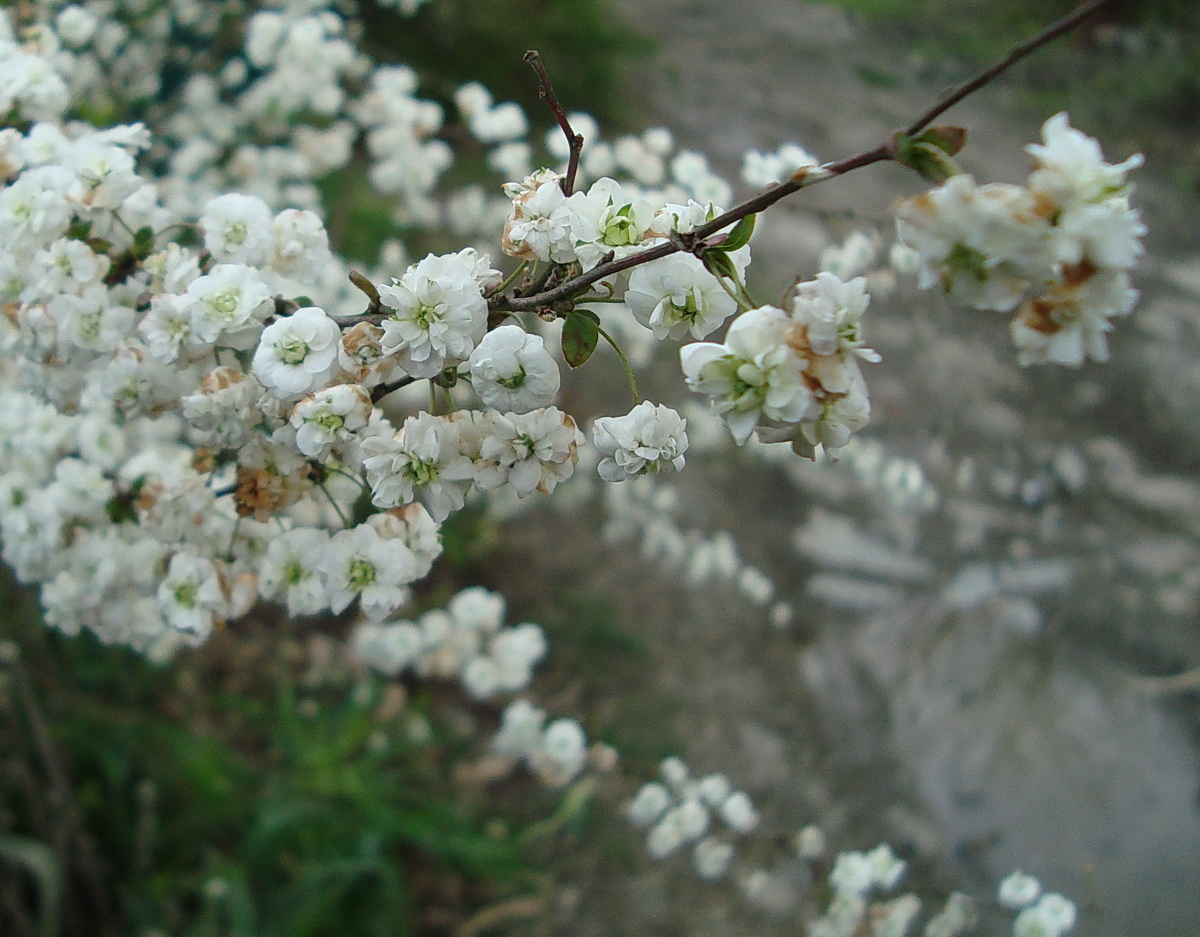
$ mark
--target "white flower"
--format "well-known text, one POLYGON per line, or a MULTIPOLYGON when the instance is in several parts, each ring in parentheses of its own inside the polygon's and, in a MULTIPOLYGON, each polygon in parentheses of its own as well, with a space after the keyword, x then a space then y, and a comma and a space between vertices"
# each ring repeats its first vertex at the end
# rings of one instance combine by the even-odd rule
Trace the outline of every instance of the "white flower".
POLYGON ((320 563, 330 609, 335 614, 342 612, 355 598, 359 599, 362 612, 373 621, 382 621, 408 599, 410 593, 407 587, 416 577, 416 563, 411 550, 399 539, 383 539, 371 525, 361 525, 352 529, 340 531, 333 536, 320 563))
POLYGON ((326 458, 335 446, 350 441, 356 431, 366 426, 371 412, 370 397, 361 386, 342 384, 324 389, 305 398, 296 405, 289 420, 296 431, 296 446, 305 456, 320 460, 326 458))
POLYGON ((299 396, 320 388, 329 380, 340 350, 341 330, 321 308, 304 307, 266 327, 262 333, 253 360, 253 372, 263 385, 283 398, 299 396))
POLYGON ((673 409, 644 400, 625 416, 598 418, 593 425, 593 442, 602 457, 597 467, 601 478, 609 482, 618 482, 644 474, 652 474, 667 470, 682 470, 684 463, 683 453, 687 450, 686 421, 673 409))
POLYGON ((1020 871, 1014 871, 1003 880, 999 886, 998 899, 1004 906, 1015 909, 1023 908, 1033 903, 1038 897, 1041 891, 1040 882, 1033 876, 1020 871))
POLYGON ((506 222, 502 242, 504 252, 517 258, 568 263, 575 259, 569 224, 570 212, 565 206, 566 198, 561 188, 561 177, 550 170, 542 169, 525 178, 522 183, 505 184, 505 192, 512 200, 512 212, 506 222))
POLYGON ((70 5, 62 9, 56 18, 55 25, 57 31, 64 44, 72 48, 79 48, 85 45, 92 37, 97 29, 98 23, 96 17, 82 6, 76 5, 70 5))
POLYGON ((920 260, 920 287, 926 288, 940 282, 952 298, 976 308, 1009 311, 1021 301, 1031 283, 1050 280, 1056 260, 1050 222, 1055 207, 1046 199, 1039 200, 1025 188, 1004 184, 977 185, 971 176, 959 174, 933 190, 903 202, 897 210, 897 229, 901 241, 918 252, 920 260))
POLYGON ((549 405, 559 390, 560 382, 559 369, 540 336, 526 332, 517 325, 503 325, 487 333, 471 354, 468 362, 472 386, 486 405, 502 412, 525 413, 549 405))
POLYGON ((114 302, 106 288, 99 284, 86 288, 82 296, 59 294, 50 302, 49 309, 58 321, 58 340, 64 350, 74 348, 100 353, 113 351, 132 334, 135 319, 134 310, 114 302))
POLYGON ((1076 909, 1074 903, 1058 893, 1046 893, 1033 905, 1022 910, 1014 922, 1013 931, 1014 937, 1060 937, 1074 928, 1076 921, 1076 909))
POLYGON ((647 199, 627 196, 620 184, 610 178, 600 178, 587 191, 575 193, 566 200, 565 207, 569 212, 569 226, 574 251, 585 272, 594 268, 605 254, 612 252, 616 258, 625 256, 637 249, 645 239, 655 219, 655 208, 647 199))
POLYGON ((186 292, 191 331, 201 341, 239 349, 250 349, 260 333, 261 320, 271 311, 270 291, 252 267, 240 264, 217 264, 208 275, 199 277, 190 282, 186 292))
POLYGON ((260 568, 259 589, 264 598, 285 600, 289 616, 316 614, 329 607, 326 593, 318 572, 321 559, 329 545, 330 535, 325 530, 309 527, 297 527, 271 539, 260 568))
POLYGON ((535 665, 543 658, 547 650, 547 644, 544 633, 538 625, 527 622, 497 633, 489 643, 488 652, 495 667, 499 688, 508 692, 524 688, 531 679, 535 665))
POLYGON ((801 167, 815 167, 819 165, 819 161, 797 144, 784 144, 773 154, 765 154, 756 150, 747 151, 743 159, 741 174, 744 181, 749 185, 760 188, 779 182, 786 181, 791 174, 801 167))
POLYGON ((481 446, 480 461, 475 468, 476 485, 482 490, 491 490, 507 483, 522 497, 536 490, 547 494, 552 492, 558 483, 570 477, 578 460, 578 446, 584 440, 570 415, 551 407, 526 414, 493 415, 487 424, 489 432, 481 446))
POLYGON ((394 437, 373 437, 363 441, 364 463, 375 504, 385 508, 420 500, 434 520, 440 522, 453 512, 462 508, 474 474, 474 465, 460 450, 460 440, 455 421, 425 413, 408 418, 394 437))
POLYGON ((224 613, 225 603, 216 566, 211 560, 181 551, 172 557, 166 576, 159 586, 157 595, 158 607, 169 625, 196 642, 201 642, 210 635, 216 619, 224 613))
POLYGON ((201 381, 198 392, 181 398, 180 403, 183 416, 187 420, 190 439, 197 444, 217 448, 237 448, 247 441, 260 413, 253 407, 262 393, 262 386, 233 367, 221 366, 208 373, 201 381))
MULTIPOLYGON (((689 254, 678 253, 641 265, 633 270, 624 299, 638 321, 652 330, 656 339, 680 339, 689 333, 696 339, 704 338, 737 310, 737 303, 721 286, 717 279, 704 268, 702 261, 689 254)), ((741 275, 748 260, 748 252, 737 251, 730 255, 741 275)))
POLYGON ((730 829, 738 833, 747 833, 756 828, 759 822, 759 816, 747 794, 741 791, 735 791, 720 806, 719 812, 722 818, 730 829))
POLYGON ((1100 362, 1108 360, 1106 333, 1112 329, 1110 317, 1128 314, 1134 307, 1138 294, 1130 285, 1128 275, 1122 271, 1099 271, 1086 267, 1078 272, 1083 279, 1065 281, 1038 298, 1026 301, 1018 310, 1011 324, 1012 339, 1019 349, 1018 362, 1023 365, 1045 363, 1078 366, 1087 358, 1100 362))
POLYGON ((326 267, 330 264, 332 257, 328 244, 328 236, 320 217, 314 212, 306 210, 288 209, 277 214, 272 223, 272 246, 269 261, 272 270, 304 282, 316 282, 326 267))
POLYGON ((672 798, 666 787, 656 782, 647 782, 638 791, 634 798, 626 807, 626 813, 630 820, 635 826, 642 827, 647 826, 659 818, 672 802, 672 798))
POLYGON ((725 344, 695 343, 681 348, 681 362, 687 384, 693 391, 713 397, 718 410, 739 446, 744 444, 762 418, 793 424, 814 415, 815 403, 803 375, 807 360, 799 356, 789 342, 795 340, 796 323, 779 308, 766 306, 744 313, 735 320, 727 332, 725 344))
POLYGON ((539 746, 530 758, 530 766, 544 782, 551 786, 562 786, 570 782, 582 769, 586 761, 587 747, 586 735, 579 723, 572 719, 560 718, 550 723, 544 730, 539 746))
MULTIPOLYGON (((808 345, 813 354, 823 356, 856 356, 872 362, 880 361, 880 356, 871 349, 863 347, 861 319, 871 299, 866 291, 866 277, 857 277, 845 282, 833 273, 822 271, 814 279, 797 285, 792 296, 791 311, 793 318, 805 325, 808 345)), ((828 390, 839 390, 827 385, 828 390)))
POLYGON ((1115 195, 1125 194, 1127 185, 1125 177, 1128 171, 1142 165, 1143 157, 1138 153, 1119 164, 1109 164, 1104 161, 1100 147, 1096 140, 1071 127, 1066 113, 1060 113, 1048 119, 1042 126, 1042 143, 1027 145, 1026 150, 1034 157, 1035 169, 1030 178, 1030 188, 1051 198, 1055 204, 1066 207, 1076 201, 1096 203, 1115 195))
POLYGON ((856 851, 842 852, 837 856, 829 878, 830 885, 840 894, 856 896, 863 896, 875 885, 875 876, 873 864, 865 853, 856 851))
POLYGON ((380 298, 391 313, 383 322, 384 334, 381 347, 386 355, 395 355, 406 372, 415 377, 426 378, 436 376, 447 363, 466 359, 486 331, 487 305, 476 277, 478 270, 473 251, 468 258, 465 251, 458 254, 428 256, 391 284, 378 286, 380 298))
POLYGON ((881 890, 889 890, 895 887, 906 870, 906 863, 895 856, 889 844, 884 843, 877 846, 866 855, 871 867, 875 883, 881 890))
POLYGON ((260 197, 231 193, 216 197, 208 202, 200 222, 204 232, 206 249, 220 262, 257 265, 265 261, 272 246, 272 218, 269 208, 260 197))
POLYGON ((503 623, 506 604, 503 596, 482 587, 475 586, 462 589, 452 598, 447 606, 447 611, 461 627, 473 629, 485 634, 492 634, 498 631, 503 623))
POLYGON ((519 759, 529 757, 542 743, 542 730, 546 717, 546 712, 533 706, 527 699, 516 699, 506 707, 501 718, 501 727, 492 740, 491 747, 499 755, 510 758, 519 759))
POLYGON ((721 878, 727 871, 732 861, 734 854, 734 848, 732 844, 715 837, 709 837, 697 843, 693 851, 693 865, 698 875, 704 880, 711 881, 721 878))
POLYGON ((415 625, 407 621, 382 624, 371 621, 364 621, 357 624, 351 636, 350 644, 355 657, 366 666, 379 673, 392 677, 396 676, 414 664, 425 648, 420 631, 415 625))

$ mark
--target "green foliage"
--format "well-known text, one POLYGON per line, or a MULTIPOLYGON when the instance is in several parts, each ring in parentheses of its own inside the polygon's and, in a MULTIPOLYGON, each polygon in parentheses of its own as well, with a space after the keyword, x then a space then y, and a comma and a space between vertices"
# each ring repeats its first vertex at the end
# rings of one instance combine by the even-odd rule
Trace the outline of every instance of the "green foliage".
POLYGON ((578 309, 571 312, 565 319, 561 337, 561 344, 564 357, 570 367, 575 368, 582 366, 594 352, 599 340, 599 317, 592 310, 578 309))
POLYGON ((474 742, 440 729, 420 740, 412 728, 430 726, 421 701, 397 711, 386 684, 334 663, 320 679, 306 671, 300 644, 275 631, 249 638, 224 635, 178 664, 160 668, 123 649, 102 647, 86 636, 70 640, 51 635, 31 617, 18 627, 24 658, 9 671, 0 670, 0 761, 8 767, 0 778, 0 933, 18 935, 60 912, 63 935, 117 935, 157 930, 181 937, 418 934, 432 893, 458 895, 447 914, 461 918, 485 901, 518 893, 527 870, 518 832, 498 834, 465 808, 452 771, 474 742), (45 752, 60 761, 70 787, 64 793, 45 752), (5 921, 14 906, 26 909, 24 920, 5 921))
POLYGON ((647 51, 648 41, 637 37, 628 24, 612 15, 610 0, 441 0, 421 8, 413 18, 402 18, 370 1, 358 4, 364 25, 364 48, 381 62, 402 61, 419 71, 423 90, 449 100, 455 88, 468 81, 480 81, 499 100, 517 100, 534 120, 548 127, 553 123, 545 104, 539 100, 537 80, 522 55, 531 48, 541 51, 559 99, 567 110, 587 110, 607 125, 621 122, 622 109, 619 80, 624 61, 647 51))

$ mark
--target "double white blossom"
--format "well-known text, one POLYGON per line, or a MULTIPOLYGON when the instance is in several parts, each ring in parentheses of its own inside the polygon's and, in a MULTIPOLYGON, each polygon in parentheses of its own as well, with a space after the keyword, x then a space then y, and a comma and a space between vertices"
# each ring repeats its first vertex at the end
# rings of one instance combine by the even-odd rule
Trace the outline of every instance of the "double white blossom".
MULTIPOLYGON (((479 281, 480 266, 475 251, 464 251, 457 254, 428 256, 390 284, 378 286, 379 294, 390 314, 383 321, 383 354, 395 355, 402 368, 413 377, 428 378, 437 375, 446 365, 467 359, 486 331, 487 307, 479 281)), ((483 270, 489 272, 484 259, 483 270)))
POLYGON ((816 403, 803 375, 807 360, 788 342, 795 337, 796 324, 783 310, 771 305, 742 313, 729 328, 724 343, 697 343, 684 346, 680 353, 684 375, 690 390, 709 396, 739 445, 743 445, 762 419, 794 424, 817 415, 816 403))
POLYGON ((489 331, 471 354, 468 363, 471 384, 483 402, 489 407, 500 412, 524 413, 550 405, 559 389, 560 375, 558 366, 547 350, 543 339, 538 335, 526 332, 517 325, 504 325, 489 331))
POLYGON ((304 307, 264 328, 254 354, 252 367, 255 375, 263 385, 281 397, 299 396, 318 389, 327 383, 338 359, 342 336, 341 330, 321 308, 304 307))
POLYGON ((641 475, 657 473, 666 470, 681 471, 684 465, 684 453, 687 449, 686 423, 675 410, 644 400, 623 417, 606 417, 597 419, 593 425, 593 441, 601 456, 597 469, 602 479, 609 482, 618 482, 641 475))

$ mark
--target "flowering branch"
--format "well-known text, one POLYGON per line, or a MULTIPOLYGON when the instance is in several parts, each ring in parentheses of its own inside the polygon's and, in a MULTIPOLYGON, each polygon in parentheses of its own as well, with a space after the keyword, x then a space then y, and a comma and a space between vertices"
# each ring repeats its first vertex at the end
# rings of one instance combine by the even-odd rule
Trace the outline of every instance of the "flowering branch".
POLYGON ((522 58, 532 66, 539 78, 540 96, 546 100, 567 141, 569 148, 569 159, 567 171, 561 182, 562 193, 568 196, 572 194, 584 140, 582 135, 574 132, 558 100, 548 75, 541 61, 539 51, 529 49, 522 58))
MULTIPOLYGON (((763 210, 802 189, 874 163, 893 160, 896 156, 894 142, 890 140, 855 155, 816 167, 801 167, 785 182, 772 186, 695 229, 690 235, 694 253, 703 253, 703 240, 740 220, 763 210)), ((947 110, 987 84, 1035 50, 1075 28, 1109 0, 1089 0, 1030 39, 1013 48, 1005 56, 970 79, 953 87, 903 131, 909 137, 916 135, 947 110)), ((537 310, 572 297, 588 286, 610 276, 681 251, 685 248, 678 242, 667 241, 628 256, 608 261, 542 292, 516 297, 496 295, 488 302, 491 310, 525 311, 537 310)), ((563 113, 551 91, 546 95, 547 79, 543 82, 543 95, 548 97, 557 117, 563 113)), ((572 165, 564 182, 564 190, 569 193, 568 180, 572 180, 578 154, 572 149, 572 165)), ((526 58, 544 76, 535 53, 527 53, 526 58)), ((574 139, 564 117, 560 121, 569 140, 574 139)))

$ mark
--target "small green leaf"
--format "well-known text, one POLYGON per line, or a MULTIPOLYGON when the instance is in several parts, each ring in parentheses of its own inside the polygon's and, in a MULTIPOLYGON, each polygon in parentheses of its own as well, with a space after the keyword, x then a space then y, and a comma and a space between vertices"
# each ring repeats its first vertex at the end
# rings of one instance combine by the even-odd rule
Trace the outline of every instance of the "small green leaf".
POLYGON ((702 258, 702 262, 707 270, 715 276, 727 278, 736 281, 737 277, 736 269, 728 254, 721 250, 713 250, 705 253, 702 258))
POLYGON ((144 226, 136 231, 134 235, 130 250, 131 255, 140 260, 146 258, 153 252, 155 236, 153 231, 149 226, 144 226))
POLYGON ((598 343, 599 337, 598 316, 587 310, 578 310, 568 315, 564 323, 562 335, 562 351, 567 362, 573 369, 582 365, 590 358, 598 343))
POLYGON ((755 228, 756 216, 752 214, 743 218, 738 222, 721 243, 714 245, 713 249, 726 252, 738 250, 749 242, 755 228))
MULTIPOLYGON (((924 134, 914 139, 909 137, 902 131, 896 131, 892 138, 893 160, 914 170, 924 179, 931 182, 941 182, 963 171, 942 145, 954 146, 953 134, 939 135, 939 143, 924 139, 924 134)), ((938 131, 950 131, 958 128, 937 128, 938 131)), ((961 139, 965 140, 965 130, 961 139)))
POLYGON ((938 126, 929 128, 913 139, 913 143, 918 144, 926 143, 937 147, 949 156, 953 156, 962 150, 967 140, 968 135, 966 129, 955 126, 938 126))
POLYGON ((459 377, 456 365, 445 368, 434 377, 434 380, 437 385, 447 389, 453 388, 457 384, 459 377))

